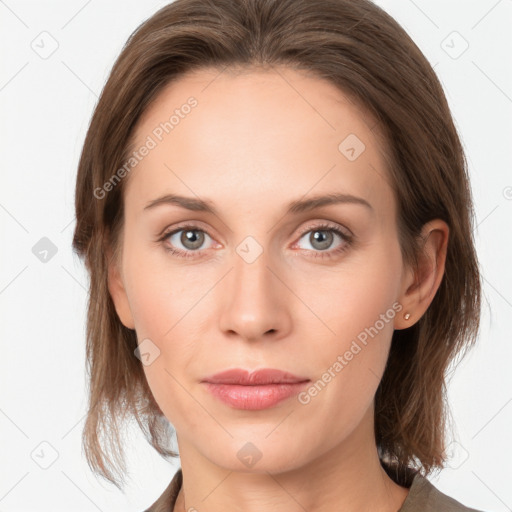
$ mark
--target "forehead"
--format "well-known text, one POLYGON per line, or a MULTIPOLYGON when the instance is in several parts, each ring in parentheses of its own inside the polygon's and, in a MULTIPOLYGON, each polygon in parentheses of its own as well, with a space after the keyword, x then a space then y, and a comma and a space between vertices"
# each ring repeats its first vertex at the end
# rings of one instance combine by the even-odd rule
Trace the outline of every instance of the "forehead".
POLYGON ((328 81, 288 68, 235 72, 231 70, 205 69, 192 72, 169 84, 152 103, 139 121, 133 139, 134 149, 151 145, 151 149, 130 173, 125 198, 142 209, 148 201, 165 192, 175 192, 217 199, 227 204, 235 191, 242 203, 248 193, 252 198, 256 189, 261 195, 272 194, 277 201, 283 192, 283 202, 312 193, 337 191, 357 194, 384 207, 389 206, 391 190, 388 182, 380 134, 373 118, 349 97, 328 81))

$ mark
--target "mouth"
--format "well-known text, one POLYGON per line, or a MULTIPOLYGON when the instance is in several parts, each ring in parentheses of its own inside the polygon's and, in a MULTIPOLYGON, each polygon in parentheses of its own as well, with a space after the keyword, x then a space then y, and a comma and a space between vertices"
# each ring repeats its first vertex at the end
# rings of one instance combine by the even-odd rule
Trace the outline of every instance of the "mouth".
POLYGON ((289 372, 273 369, 261 369, 251 373, 247 370, 241 369, 231 369, 206 378, 201 381, 212 395, 231 407, 247 410, 262 410, 273 406, 295 395, 310 382, 310 378, 297 376, 289 372))
POLYGON ((238 368, 234 368, 213 375, 205 378, 202 382, 206 382, 214 384, 228 384, 247 385, 286 384, 292 384, 311 380, 306 377, 300 377, 286 371, 275 369, 266 368, 257 370, 251 372, 248 370, 238 368))

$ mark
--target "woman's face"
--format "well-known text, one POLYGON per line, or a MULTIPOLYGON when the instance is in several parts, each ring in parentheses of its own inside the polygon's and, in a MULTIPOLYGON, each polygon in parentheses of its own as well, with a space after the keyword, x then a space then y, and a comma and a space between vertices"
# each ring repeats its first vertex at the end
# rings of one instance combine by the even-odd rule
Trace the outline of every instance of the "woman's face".
POLYGON ((176 429, 181 456, 196 457, 229 469, 242 470, 253 463, 255 472, 299 467, 337 447, 354 448, 373 442, 373 399, 384 370, 394 328, 403 327, 401 298, 409 275, 403 267, 398 240, 395 202, 373 122, 330 83, 281 67, 278 72, 253 71, 239 75, 205 69, 182 78, 165 89, 138 124, 134 148, 139 152, 125 189, 125 218, 120 275, 109 283, 118 314, 125 325, 136 330, 148 383, 160 408, 176 429), (283 370, 309 380, 279 402, 263 401, 260 407, 249 401, 248 410, 212 395, 203 379, 230 368, 283 370), (170 195, 186 197, 189 203, 155 200, 170 195), (325 196, 340 195, 340 202, 312 201, 325 196))

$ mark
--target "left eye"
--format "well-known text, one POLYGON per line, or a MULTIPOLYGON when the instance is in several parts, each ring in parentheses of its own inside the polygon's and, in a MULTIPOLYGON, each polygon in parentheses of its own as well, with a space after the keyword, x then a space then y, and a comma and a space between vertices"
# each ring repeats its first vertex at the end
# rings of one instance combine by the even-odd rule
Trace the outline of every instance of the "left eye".
POLYGON ((336 236, 343 241, 348 241, 349 237, 339 230, 331 227, 317 227, 306 232, 301 236, 300 240, 305 238, 310 244, 315 251, 325 251, 331 248, 331 246, 336 236))

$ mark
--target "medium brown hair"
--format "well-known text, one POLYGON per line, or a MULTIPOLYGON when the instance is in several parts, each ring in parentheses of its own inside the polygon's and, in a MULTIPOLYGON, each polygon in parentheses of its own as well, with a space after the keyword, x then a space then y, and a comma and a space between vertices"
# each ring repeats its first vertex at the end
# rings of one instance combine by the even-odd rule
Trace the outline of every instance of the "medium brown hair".
POLYGON ((108 78, 91 120, 79 162, 76 189, 76 225, 72 247, 84 260, 90 276, 86 352, 90 386, 88 410, 82 439, 87 461, 94 471, 119 487, 119 479, 124 482, 125 466, 120 431, 123 421, 135 417, 147 440, 164 458, 178 456, 169 447, 173 430, 152 396, 140 360, 133 354, 137 346, 136 332, 121 325, 107 286, 107 247, 118 253, 123 223, 123 191, 127 179, 122 179, 101 199, 96 194, 128 158, 135 125, 163 88, 187 72, 206 68, 225 69, 287 66, 329 81, 373 116, 385 138, 389 178, 396 197, 399 240, 404 263, 416 266, 421 249, 418 238, 424 223, 436 218, 446 221, 450 230, 444 277, 428 310, 412 327, 394 331, 387 365, 375 398, 375 435, 381 461, 396 470, 411 467, 425 475, 444 464, 447 416, 445 375, 449 363, 473 345, 479 329, 481 283, 473 236, 474 213, 465 156, 441 84, 426 58, 399 24, 383 10, 367 0, 177 0, 155 13, 130 36, 108 78))

